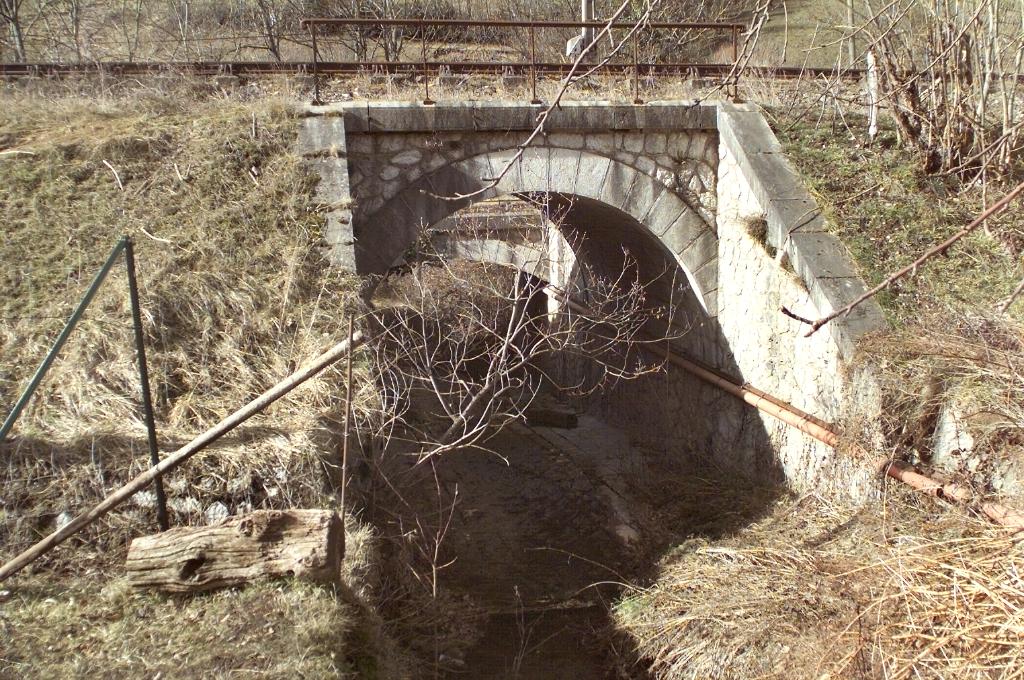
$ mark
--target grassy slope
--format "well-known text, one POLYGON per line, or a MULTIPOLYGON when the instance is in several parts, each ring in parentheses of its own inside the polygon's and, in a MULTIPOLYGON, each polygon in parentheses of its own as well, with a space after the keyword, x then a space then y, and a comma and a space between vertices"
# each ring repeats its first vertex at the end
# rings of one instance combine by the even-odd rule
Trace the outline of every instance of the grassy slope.
MULTIPOLYGON (((779 110, 774 123, 787 152, 822 205, 836 234, 844 241, 869 284, 878 284, 890 273, 910 263, 926 249, 958 231, 983 209, 981 192, 973 188, 959 194, 953 182, 924 175, 916 152, 895 145, 892 132, 883 132, 880 143, 870 147, 858 142, 867 138, 863 118, 847 115, 848 128, 839 120, 834 127, 830 116, 816 125, 817 109, 801 120, 794 120, 779 110)), ((910 280, 901 282, 878 299, 896 325, 917 323, 938 309, 989 311, 1009 295, 1024 274, 1019 265, 1019 246, 1024 240, 1024 219, 1013 209, 990 223, 991 236, 980 230, 945 257, 937 258, 910 280)), ((1001 196, 999 185, 992 183, 989 203, 1001 196)), ((1016 318, 1024 320, 1024 306, 1018 304, 1011 310, 1016 318)))
MULTIPOLYGON (((237 407, 346 331, 340 310, 349 282, 326 270, 319 254, 319 218, 308 210, 312 181, 288 152, 295 126, 285 106, 274 101, 248 104, 182 86, 169 92, 140 89, 124 96, 24 95, 11 90, 0 95, 0 148, 31 152, 0 155, 0 256, 4 294, 0 304, 0 401, 10 405, 120 234, 135 237, 152 377, 162 448, 171 449, 237 407)), ((117 579, 129 536, 154 530, 152 499, 143 493, 3 587, 12 591, 0 596, 0 677, 137 676, 139 671, 173 677, 251 672, 277 677, 320 677, 351 672, 361 677, 399 677, 392 660, 362 599, 347 590, 336 596, 299 585, 266 586, 183 601, 129 593, 117 579)), ((145 433, 140 419, 125 274, 115 269, 7 443, 0 446, 5 464, 0 483, 0 559, 7 559, 53 528, 61 513, 76 514, 145 467, 145 433)), ((327 482, 339 396, 337 374, 328 374, 300 390, 167 478, 173 524, 202 523, 204 510, 217 501, 234 513, 261 507, 332 507, 336 500, 327 482)))
MULTIPOLYGON (((884 501, 853 511, 815 498, 783 499, 767 517, 716 545, 690 540, 664 557, 656 583, 622 599, 614 617, 659 678, 746 677, 1005 677, 1021 666, 1016 600, 1019 583, 1012 570, 1024 560, 1021 543, 1000 530, 890 488, 884 501)), ((889 445, 927 456, 930 440, 914 441, 907 435, 941 399, 952 399, 967 413, 998 414, 978 440, 979 468, 957 471, 962 481, 985 480, 1000 459, 1024 460, 1024 385, 1019 378, 1024 361, 1024 302, 1018 302, 1005 317, 994 311, 1024 275, 1019 253, 1024 219, 1013 209, 952 251, 879 297, 893 330, 865 345, 861 350, 880 365, 889 445), (926 389, 937 376, 942 387, 928 398, 926 389)), ((916 153, 894 146, 891 131, 883 143, 865 149, 863 119, 846 116, 851 128, 814 108, 805 119, 793 115, 803 104, 769 110, 775 130, 870 285, 913 260, 926 248, 959 230, 983 207, 979 189, 954 193, 952 183, 923 175, 916 153)), ((744 507, 745 498, 722 498, 714 491, 707 501, 731 510, 744 507)), ((992 183, 989 203, 1006 189, 992 183)))

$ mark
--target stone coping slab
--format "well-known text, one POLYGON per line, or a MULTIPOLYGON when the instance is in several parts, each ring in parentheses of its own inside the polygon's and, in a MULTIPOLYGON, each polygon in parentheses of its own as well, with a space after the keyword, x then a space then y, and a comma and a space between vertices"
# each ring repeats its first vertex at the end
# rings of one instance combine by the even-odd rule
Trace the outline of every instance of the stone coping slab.
MULTIPOLYGON (((826 223, 818 205, 786 158, 781 145, 757 105, 721 103, 718 107, 717 127, 721 146, 732 155, 759 203, 768 224, 768 239, 772 246, 785 253, 807 288, 822 315, 844 307, 866 291, 866 287, 845 247, 838 238, 828 233, 826 223)), ((887 325, 881 308, 874 299, 869 299, 844 316, 828 324, 844 359, 852 359, 858 341, 867 334, 885 329, 887 325)))
MULTIPOLYGON (((344 116, 346 130, 351 133, 383 132, 486 131, 523 131, 534 129, 538 116, 547 106, 518 102, 470 101, 444 101, 429 105, 413 102, 360 101, 304 106, 300 111, 301 116, 344 116)), ((715 130, 717 125, 717 105, 688 100, 648 102, 642 106, 615 101, 570 101, 561 103, 550 115, 546 127, 546 131, 573 130, 578 132, 620 130, 715 130)))

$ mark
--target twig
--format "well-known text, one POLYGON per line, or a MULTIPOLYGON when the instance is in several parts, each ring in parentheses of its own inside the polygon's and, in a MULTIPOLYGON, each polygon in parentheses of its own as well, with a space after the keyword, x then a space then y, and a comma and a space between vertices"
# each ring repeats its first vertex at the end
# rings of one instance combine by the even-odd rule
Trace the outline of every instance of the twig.
POLYGON ((5 155, 36 155, 35 152, 27 150, 10 149, 8 150, 0 151, 0 156, 5 155))
POLYGON ((563 97, 571 85, 592 72, 601 65, 608 62, 649 17, 654 7, 659 4, 661 0, 652 0, 643 17, 639 19, 615 49, 596 66, 589 69, 584 74, 576 76, 583 61, 606 34, 610 35, 611 28, 624 11, 632 5, 631 0, 625 0, 606 23, 599 33, 595 35, 591 43, 583 49, 570 68, 569 72, 554 98, 546 108, 537 115, 537 123, 528 138, 518 146, 516 152, 494 177, 486 178, 486 185, 474 191, 464 194, 456 193, 450 196, 443 196, 424 191, 428 195, 439 200, 458 201, 479 196, 496 187, 516 163, 521 160, 527 148, 531 146, 538 136, 544 132, 547 120, 553 111, 560 106, 563 97))
POLYGON ((1023 181, 1002 199, 990 207, 963 229, 939 244, 931 248, 910 264, 887 277, 883 282, 868 291, 846 306, 814 322, 804 337, 809 337, 822 327, 834 319, 847 314, 862 303, 888 288, 897 281, 909 275, 915 274, 920 267, 936 256, 945 253, 950 247, 985 223, 985 221, 1006 209, 1010 204, 1024 189, 1023 181))
POLYGON ((1006 313, 1019 296, 1024 292, 1024 278, 1018 285, 1008 298, 999 306, 998 311, 1001 313, 1006 313))
POLYGON ((157 237, 151 234, 144 228, 140 226, 140 231, 146 236, 151 239, 155 241, 171 245, 173 245, 173 242, 169 240, 163 238, 157 237))
POLYGON ((812 325, 814 322, 793 312, 785 306, 780 307, 780 312, 786 316, 808 325, 812 325))
POLYGON ((116 170, 109 161, 108 162, 105 158, 102 162, 110 169, 113 174, 117 184, 120 190, 124 192, 124 187, 119 175, 116 170))

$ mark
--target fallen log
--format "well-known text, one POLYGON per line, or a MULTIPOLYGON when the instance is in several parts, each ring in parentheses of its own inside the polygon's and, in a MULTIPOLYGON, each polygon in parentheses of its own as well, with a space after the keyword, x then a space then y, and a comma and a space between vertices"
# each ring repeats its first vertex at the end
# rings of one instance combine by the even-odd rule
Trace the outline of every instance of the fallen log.
POLYGON ((264 510, 226 519, 214 526, 176 528, 157 534, 135 538, 130 545, 126 562, 127 579, 133 587, 177 593, 193 593, 240 585, 258 579, 291 577, 328 585, 338 582, 344 549, 344 530, 337 512, 321 510, 264 510))

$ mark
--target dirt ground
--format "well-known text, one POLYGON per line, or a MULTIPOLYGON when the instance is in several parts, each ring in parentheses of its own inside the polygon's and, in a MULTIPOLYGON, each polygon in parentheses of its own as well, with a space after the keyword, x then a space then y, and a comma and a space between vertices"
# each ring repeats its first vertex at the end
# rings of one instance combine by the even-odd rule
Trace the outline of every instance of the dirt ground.
POLYGON ((415 517, 441 517, 440 525, 450 521, 442 543, 438 589, 472 602, 485 612, 476 644, 464 650, 441 649, 438 656, 453 677, 556 679, 577 676, 591 678, 647 677, 628 665, 629 654, 615 648, 616 642, 608 610, 624 584, 641 584, 653 579, 659 556, 683 537, 722 530, 689 498, 672 496, 670 478, 686 471, 631 446, 625 433, 589 415, 581 415, 575 427, 551 427, 515 423, 486 443, 490 451, 466 450, 443 456, 436 464, 437 479, 427 476, 403 494, 410 507, 391 516, 380 528, 384 534, 416 524, 415 517))

